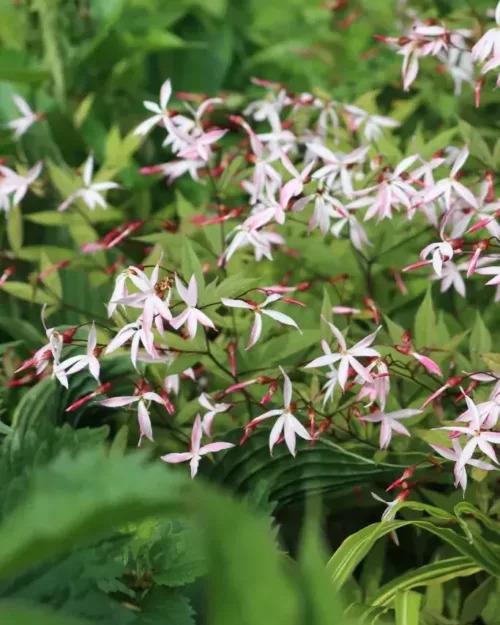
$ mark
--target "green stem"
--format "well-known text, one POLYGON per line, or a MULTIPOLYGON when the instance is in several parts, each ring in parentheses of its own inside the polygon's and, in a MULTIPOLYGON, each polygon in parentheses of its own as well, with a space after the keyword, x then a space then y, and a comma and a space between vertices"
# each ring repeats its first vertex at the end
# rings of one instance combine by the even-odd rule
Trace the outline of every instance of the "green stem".
POLYGON ((57 4, 58 0, 36 0, 33 5, 34 9, 38 11, 46 65, 49 67, 54 85, 54 95, 57 102, 60 107, 64 109, 66 97, 64 70, 62 59, 58 47, 57 4))

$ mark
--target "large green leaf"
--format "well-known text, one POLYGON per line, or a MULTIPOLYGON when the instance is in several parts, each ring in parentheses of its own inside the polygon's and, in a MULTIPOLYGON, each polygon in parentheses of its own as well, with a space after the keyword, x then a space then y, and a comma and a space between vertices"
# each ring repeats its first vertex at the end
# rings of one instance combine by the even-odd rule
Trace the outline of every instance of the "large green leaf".
MULTIPOLYGON (((329 492, 382 479, 387 481, 401 472, 403 467, 395 465, 377 463, 327 440, 318 440, 311 449, 304 443, 299 443, 296 458, 292 456, 284 444, 275 446, 272 458, 269 451, 269 429, 261 429, 251 436, 242 447, 236 447, 228 451, 221 460, 213 468, 210 475, 212 480, 238 492, 250 492, 259 484, 267 484, 269 499, 277 502, 281 505, 313 493, 329 492)), ((241 436, 241 430, 226 435, 225 440, 237 442, 241 436)))
POLYGON ((388 583, 367 599, 367 603, 376 606, 389 606, 393 601, 397 593, 407 591, 417 587, 424 586, 430 584, 443 583, 452 579, 473 575, 482 569, 468 556, 459 556, 457 557, 449 558, 425 565, 415 570, 407 572, 388 583))
POLYGON ((422 595, 412 591, 404 591, 396 594, 395 605, 395 617, 396 625, 420 625, 420 608, 422 600, 422 595))
POLYGON ((6 625, 90 625, 90 621, 79 619, 72 617, 59 614, 48 609, 21 605, 13 602, 0 602, 0 622, 6 625))
POLYGON ((0 528, 0 577, 17 574, 46 560, 59 556, 79 543, 105 535, 125 524, 158 513, 181 509, 183 498, 187 494, 186 483, 179 474, 171 472, 161 463, 148 464, 145 455, 138 453, 122 457, 107 455, 103 449, 87 450, 75 457, 67 453, 62 454, 48 467, 35 472, 25 501, 12 511, 0 528))

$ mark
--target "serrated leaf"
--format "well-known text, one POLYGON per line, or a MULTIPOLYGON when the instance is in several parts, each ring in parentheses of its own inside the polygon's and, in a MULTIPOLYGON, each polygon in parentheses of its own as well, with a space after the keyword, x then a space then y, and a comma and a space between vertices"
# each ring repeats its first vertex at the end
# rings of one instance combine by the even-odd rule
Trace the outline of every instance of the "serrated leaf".
POLYGON ((180 592, 176 590, 159 587, 155 587, 147 593, 144 599, 141 603, 141 610, 134 621, 134 625, 195 625, 194 615, 194 611, 191 606, 189 599, 180 592))

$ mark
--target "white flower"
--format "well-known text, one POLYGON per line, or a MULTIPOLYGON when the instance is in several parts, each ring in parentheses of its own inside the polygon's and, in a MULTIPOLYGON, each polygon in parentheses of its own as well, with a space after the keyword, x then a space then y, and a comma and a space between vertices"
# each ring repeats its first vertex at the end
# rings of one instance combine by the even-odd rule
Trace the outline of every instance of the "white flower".
POLYGON ((153 113, 153 115, 140 124, 134 131, 134 135, 144 136, 156 125, 170 116, 167 108, 172 92, 171 82, 168 78, 163 84, 160 91, 160 104, 150 101, 144 101, 143 104, 146 109, 153 113))
POLYGON ((175 279, 177 292, 183 301, 187 304, 187 308, 169 323, 174 329, 178 329, 186 322, 188 333, 191 339, 195 337, 198 323, 210 328, 215 329, 214 325, 207 315, 197 308, 198 292, 198 288, 196 278, 193 274, 191 278, 187 290, 176 274, 175 279))
POLYGON ((279 439, 283 431, 286 444, 291 454, 296 456, 296 435, 306 440, 311 440, 311 436, 305 428, 291 412, 292 386, 291 381, 282 368, 283 367, 279 367, 284 379, 284 387, 283 391, 284 401, 284 408, 271 410, 258 417, 249 423, 247 428, 251 428, 262 421, 269 418, 277 416, 278 417, 271 431, 270 436, 269 443, 271 455, 274 446, 279 439))
POLYGON ((138 421, 140 433, 140 437, 138 443, 140 447, 143 436, 153 442, 153 437, 151 421, 146 401, 150 403, 152 401, 165 406, 164 400, 156 393, 147 391, 136 395, 128 396, 120 396, 103 400, 99 403, 108 407, 121 407, 137 403, 138 405, 138 421))
POLYGON ((84 187, 69 196, 58 208, 59 213, 65 211, 76 199, 81 198, 90 210, 94 210, 97 205, 106 208, 107 204, 101 193, 103 191, 118 188, 119 184, 110 181, 102 182, 92 183, 92 179, 94 164, 93 156, 91 154, 88 158, 83 168, 83 179, 84 187))
POLYGON ((198 400, 201 406, 205 408, 208 412, 204 416, 202 422, 202 428, 205 434, 209 437, 211 437, 211 429, 213 421, 216 415, 222 413, 227 412, 231 408, 232 404, 226 403, 212 403, 210 399, 207 394, 203 393, 198 400))
POLYGON ((255 317, 254 322, 246 349, 250 349, 258 340, 262 331, 262 315, 265 315, 282 324, 292 326, 299 330, 302 333, 295 321, 290 317, 280 312, 264 309, 267 305, 281 299, 281 295, 277 294, 271 294, 261 305, 254 302, 250 302, 243 300, 238 300, 223 298, 220 301, 227 307, 239 308, 251 310, 255 313, 255 317))
POLYGON ((444 262, 452 259, 454 254, 453 246, 446 241, 442 241, 442 242, 430 244, 423 249, 420 254, 420 259, 425 260, 430 255, 432 254, 432 265, 435 272, 438 277, 441 277, 444 262))
POLYGON ((191 477, 194 478, 198 470, 200 460, 204 455, 231 448, 233 444, 225 442, 209 443, 201 448, 202 426, 199 413, 195 420, 192 431, 191 440, 191 448, 190 452, 182 453, 172 453, 162 456, 160 459, 168 463, 178 463, 190 461, 191 477))
POLYGON ((159 357, 153 343, 154 338, 152 332, 143 327, 141 317, 136 321, 125 325, 108 345, 105 351, 105 355, 111 353, 120 347, 124 345, 127 341, 131 340, 131 360, 133 365, 137 370, 137 364, 139 345, 142 343, 148 354, 155 360, 159 357))
POLYGON ((372 384, 373 379, 369 371, 356 359, 362 357, 373 357, 380 358, 380 353, 369 347, 374 341, 381 326, 373 333, 364 338, 351 348, 348 349, 344 338, 338 328, 329 322, 328 324, 332 332, 337 339, 339 346, 339 353, 335 353, 327 354, 318 358, 307 364, 305 368, 318 367, 329 365, 340 362, 338 369, 338 381, 341 388, 344 389, 348 377, 349 365, 362 377, 360 378, 372 384))
POLYGON ((408 418, 421 413, 422 411, 418 409, 405 409, 387 413, 381 411, 377 411, 369 415, 362 417, 362 420, 381 424, 379 445, 381 449, 385 449, 388 447, 392 437, 392 431, 408 436, 411 436, 409 431, 397 420, 404 418, 408 418))
POLYGON ((40 117, 37 113, 33 112, 27 102, 18 94, 13 95, 13 100, 17 108, 22 116, 19 118, 11 121, 6 124, 7 127, 14 129, 14 137, 17 139, 27 132, 27 131, 40 117))
POLYGON ((97 343, 97 337, 94 323, 93 323, 88 335, 86 354, 72 357, 69 358, 60 363, 57 368, 58 372, 63 371, 66 375, 70 375, 80 371, 87 367, 88 367, 91 375, 99 382, 100 366, 99 361, 95 355, 95 351, 97 343))
POLYGON ((495 19, 498 27, 488 30, 474 46, 472 49, 472 57, 474 61, 483 62, 491 55, 497 59, 500 57, 500 1, 497 5, 495 13, 495 19))
POLYGON ((29 187, 39 176, 43 167, 42 161, 40 161, 23 176, 7 167, 0 165, 0 174, 4 177, 0 179, 0 195, 7 195, 13 193, 13 197, 12 200, 14 205, 19 204, 27 192, 29 187))

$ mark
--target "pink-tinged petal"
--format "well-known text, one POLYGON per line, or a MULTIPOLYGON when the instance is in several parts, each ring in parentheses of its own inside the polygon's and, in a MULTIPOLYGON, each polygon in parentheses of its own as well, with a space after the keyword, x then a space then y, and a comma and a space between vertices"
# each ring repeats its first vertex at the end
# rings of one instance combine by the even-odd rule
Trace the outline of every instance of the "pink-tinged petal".
POLYGON ((242 300, 237 300, 225 298, 221 298, 221 301, 224 306, 228 307, 237 308, 248 309, 252 310, 253 306, 247 302, 242 300))
POLYGON ((442 195, 449 189, 451 184, 448 179, 443 179, 445 180, 441 180, 425 192, 423 196, 423 203, 429 203, 435 200, 442 195))
POLYGON ((422 410, 418 409, 400 409, 402 410, 395 411, 390 413, 390 418, 393 419, 409 418, 417 415, 422 413, 422 410))
POLYGON ((411 436, 410 433, 407 428, 397 421, 393 419, 390 419, 389 424, 392 430, 400 434, 407 436, 411 436))
POLYGON ((464 394, 470 416, 470 420, 474 429, 479 429, 480 425, 480 416, 477 408, 475 404, 470 397, 469 398, 461 388, 463 394, 464 394))
POLYGON ((192 453, 170 453, 160 457, 161 460, 168 463, 180 463, 188 461, 192 458, 192 453))
POLYGON ((78 361, 73 364, 70 368, 66 370, 66 375, 71 375, 80 371, 81 371, 87 367, 89 363, 88 357, 86 356, 81 356, 78 361))
POLYGON ((342 334, 338 328, 329 322, 328 325, 330 329, 336 338, 339 344, 340 348, 340 349, 344 350, 348 349, 344 338, 342 334))
POLYGON ((188 285, 186 303, 192 307, 196 307, 198 296, 198 287, 195 275, 192 275, 188 285))
POLYGON ((206 393, 202 393, 198 399, 199 404, 207 410, 214 410, 214 406, 211 402, 210 399, 206 393))
POLYGON ((362 416, 361 420, 364 421, 377 423, 383 421, 385 417, 381 411, 378 411, 372 414, 362 416))
POLYGON ((483 470, 489 471, 494 470, 498 470, 498 468, 491 464, 483 461, 472 459, 469 461, 469 465, 476 467, 483 470))
POLYGON ((288 408, 291 402, 293 389, 292 388, 292 384, 289 378, 281 366, 279 368, 284 380, 283 394, 284 398, 284 404, 285 408, 288 408))
POLYGON ((342 357, 340 363, 338 370, 338 380, 340 387, 344 390, 348 377, 349 359, 345 357, 342 357))
POLYGON ((350 349, 348 353, 352 356, 357 358, 362 357, 372 357, 379 358, 380 354, 377 350, 370 348, 359 348, 353 347, 355 348, 350 349))
POLYGON ((224 450, 234 447, 234 444, 226 442, 216 442, 214 443, 210 443, 200 448, 199 453, 201 456, 209 453, 213 453, 224 450))
POLYGON ((469 155, 469 150, 466 144, 460 151, 457 156, 455 160, 452 168, 450 174, 452 178, 456 176, 465 163, 469 155))
POLYGON ((448 448, 444 446, 438 445, 434 445, 430 444, 430 448, 431 446, 438 454, 447 459, 453 461, 457 461, 457 453, 451 449, 448 448))
POLYGON ((256 313, 254 321, 247 346, 246 347, 246 351, 253 347, 260 337, 262 330, 262 317, 260 313, 256 313))
POLYGON ((198 322, 202 324, 203 326, 215 329, 215 326, 213 322, 206 314, 201 311, 197 309, 194 309, 193 314, 196 318, 198 322))
POLYGON ((479 436, 477 440, 478 440, 478 446, 483 453, 496 463, 498 463, 498 461, 494 450, 490 443, 485 440, 482 436, 479 436))
POLYGON ((110 398, 100 401, 99 403, 107 407, 121 407, 132 404, 138 401, 141 398, 134 396, 120 396, 116 397, 110 398))
POLYGON ((130 351, 131 357, 131 361, 135 369, 137 370, 137 362, 139 346, 140 341, 141 337, 140 332, 136 332, 133 337, 132 339, 130 351))
POLYGON ((137 331, 136 326, 127 328, 126 325, 116 336, 108 345, 105 351, 105 355, 111 353, 126 343, 137 331))
POLYGON ((195 421, 193 425, 192 433, 191 438, 191 452, 194 454, 198 454, 200 447, 202 435, 202 428, 201 419, 199 414, 197 414, 195 421))
POLYGON ((147 400, 156 402, 157 403, 164 405, 165 402, 161 396, 154 392, 148 391, 150 392, 143 393, 142 397, 147 400))
POLYGON ((280 189, 279 196, 279 202, 282 207, 286 209, 291 198, 301 193, 303 188, 303 184, 300 180, 294 179, 288 182, 280 189))
POLYGON ((100 364, 97 358, 93 356, 88 358, 88 364, 89 370, 92 376, 98 381, 99 381, 100 369, 100 364))
POLYGON ((283 413, 283 409, 272 409, 274 410, 267 411, 267 412, 252 420, 246 427, 252 428, 256 425, 262 421, 272 417, 282 415, 283 413))
POLYGON ((472 192, 468 189, 462 184, 454 180, 452 184, 454 192, 458 195, 463 199, 471 206, 476 209, 480 209, 477 200, 472 192))
POLYGON ((188 303, 189 297, 188 290, 181 281, 176 274, 175 279, 176 289, 179 295, 184 302, 189 305, 189 301, 188 303))
POLYGON ((271 430, 270 435, 269 441, 270 453, 272 455, 273 448, 276 443, 280 437, 282 431, 285 423, 285 415, 281 415, 276 421, 271 430))
POLYGON ((202 423, 202 428, 205 434, 209 437, 211 437, 211 429, 214 418, 216 414, 216 412, 212 410, 212 411, 206 413, 203 418, 202 423))
POLYGON ((29 117, 33 115, 33 112, 28 104, 24 98, 17 94, 13 94, 12 98, 16 106, 21 114, 26 117, 29 117))
POLYGON ((356 360, 356 359, 349 355, 345 360, 358 374, 364 380, 369 383, 373 383, 373 378, 369 371, 356 360))
POLYGON ((89 355, 93 355, 93 353, 96 347, 97 343, 97 335, 95 325, 96 324, 92 323, 91 329, 90 329, 87 342, 87 354, 89 355))
POLYGON ((374 341, 376 337, 382 326, 379 326, 376 331, 372 333, 363 339, 358 342, 350 351, 361 348, 369 347, 374 341))
POLYGON ((138 125, 134 131, 134 136, 143 136, 149 133, 153 127, 154 127, 162 120, 162 115, 157 114, 142 122, 138 125))
POLYGON ((489 442, 492 442, 496 444, 500 443, 500 432, 482 432, 481 437, 485 440, 489 442))
POLYGON ((269 295, 259 307, 263 308, 272 303, 281 299, 281 295, 277 293, 272 293, 274 294, 269 295))
POLYGON ((404 91, 408 91, 411 85, 415 80, 418 74, 419 68, 419 60, 417 54, 414 53, 409 56, 406 56, 403 65, 403 87, 404 91))
POLYGON ((187 320, 190 315, 191 310, 188 308, 181 313, 170 321, 170 325, 175 329, 179 329, 187 320))
POLYGON ((162 111, 160 107, 156 102, 148 101, 143 101, 143 106, 149 111, 155 113, 161 118, 162 116, 162 111))
POLYGON ((194 313, 194 309, 190 309, 189 312, 187 319, 187 329, 189 337, 192 339, 196 336, 198 321, 196 314, 192 314, 194 313))
POLYGON ((105 191, 118 188, 121 186, 117 183, 113 182, 99 182, 97 183, 92 184, 92 190, 97 191, 105 191))
POLYGON ((337 362, 342 359, 342 355, 338 354, 326 354, 328 355, 318 357, 303 367, 305 368, 309 368, 326 366, 337 362))
POLYGON ((282 324, 294 327, 301 332, 301 331, 296 322, 290 317, 282 313, 276 311, 266 310, 262 310, 262 314, 266 315, 282 324))
POLYGON ((382 419, 381 423, 379 445, 381 449, 385 449, 389 446, 392 436, 392 430, 389 423, 388 419, 382 419))
POLYGON ((412 356, 426 368, 429 372, 433 373, 442 377, 442 373, 438 365, 434 361, 427 357, 416 353, 412 352, 412 356))
POLYGON ((457 465, 459 469, 463 468, 469 461, 472 457, 478 443, 477 436, 467 442, 458 458, 457 465))
POLYGON ((140 434, 138 445, 141 446, 142 438, 145 437, 151 441, 153 441, 152 427, 150 418, 149 413, 142 399, 138 404, 138 419, 140 434))

